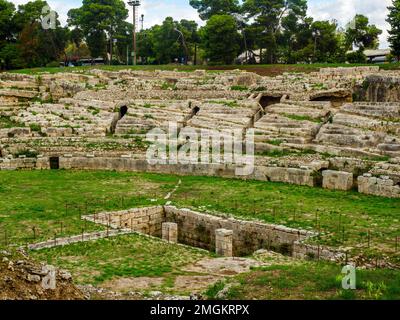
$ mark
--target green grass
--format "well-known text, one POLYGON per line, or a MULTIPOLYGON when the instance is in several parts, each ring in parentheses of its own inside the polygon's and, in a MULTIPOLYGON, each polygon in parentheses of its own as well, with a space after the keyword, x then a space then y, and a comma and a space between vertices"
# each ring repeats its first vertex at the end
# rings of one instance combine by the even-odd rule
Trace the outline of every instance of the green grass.
POLYGON ((279 146, 285 141, 279 139, 275 139, 273 140, 268 140, 267 143, 272 145, 279 146))
MULTIPOLYGON (((300 155, 316 154, 317 152, 313 150, 309 149, 299 150, 289 150, 285 149, 279 150, 280 149, 275 149, 273 150, 268 150, 261 152, 258 153, 258 155, 263 156, 276 158, 280 158, 286 156, 293 155, 302 156, 300 155)), ((279 145, 274 143, 279 143, 279 140, 275 141, 272 140, 272 144, 275 145, 279 145)), ((270 142, 271 140, 266 142, 270 144, 271 144, 270 142)))
POLYGON ((290 119, 298 121, 308 121, 312 122, 321 123, 324 121, 320 118, 313 118, 309 116, 304 116, 289 114, 284 114, 284 116, 290 119))
POLYGON ((82 233, 82 227, 87 231, 98 230, 99 226, 81 221, 80 214, 88 214, 105 210, 117 210, 140 206, 149 206, 158 204, 151 199, 161 199, 172 189, 178 180, 174 177, 168 177, 156 179, 145 174, 106 172, 86 172, 62 171, 50 171, 0 172, 0 246, 5 244, 5 237, 8 243, 23 244, 53 238, 56 233, 57 237, 82 233), (36 228, 36 238, 34 239, 34 232, 32 228, 36 228), (67 210, 65 204, 68 203, 67 210))
POLYGON ((104 210, 117 210, 140 206, 147 206, 164 203, 163 197, 171 191, 181 178, 182 183, 170 200, 175 205, 213 213, 226 213, 245 219, 255 219, 271 223, 321 232, 321 236, 312 242, 338 247, 343 246, 355 248, 354 253, 362 252, 372 257, 384 254, 390 256, 393 261, 400 262, 400 199, 393 199, 364 195, 354 191, 348 192, 336 191, 278 183, 217 178, 218 177, 197 177, 154 174, 95 171, 28 171, 0 172, 0 245, 4 244, 4 234, 7 229, 8 242, 21 243, 32 242, 33 226, 39 230, 36 241, 44 239, 52 239, 55 232, 59 236, 69 234, 80 234, 82 228, 93 230, 100 227, 89 224, 85 225, 80 219, 79 210, 72 207, 65 211, 65 202, 74 203, 80 206, 83 214, 88 201, 88 213, 98 212, 104 210), (395 238, 398 237, 398 247, 396 252, 395 238), (61 220, 63 224, 63 231, 61 235, 61 220))
MULTIPOLYGON (((245 299, 270 300, 305 300, 344 299, 375 300, 379 299, 386 300, 396 300, 400 299, 400 273, 395 270, 385 270, 381 269, 373 270, 368 270, 356 269, 356 290, 346 290, 342 289, 342 281, 341 266, 335 264, 324 262, 303 262, 290 265, 276 265, 258 268, 254 268, 251 272, 237 276, 229 281, 235 284, 228 290, 227 299, 245 299)), ((208 289, 207 296, 212 299, 224 286, 224 284, 218 283, 208 289)))
POLYGON ((231 90, 234 91, 248 91, 249 89, 248 87, 239 85, 234 85, 236 86, 231 86, 231 90))
POLYGON ((166 277, 167 283, 171 281, 171 272, 174 276, 185 273, 180 270, 180 268, 208 256, 207 252, 194 248, 186 247, 167 243, 157 239, 135 234, 116 237, 107 238, 89 242, 72 244, 64 247, 59 247, 37 251, 31 251, 30 255, 37 260, 46 262, 68 270, 71 272, 76 282, 86 284, 100 284, 106 281, 121 277, 131 278, 132 277, 166 277))
POLYGON ((24 124, 13 121, 9 116, 0 115, 0 129, 10 128, 19 127, 24 127, 24 124))

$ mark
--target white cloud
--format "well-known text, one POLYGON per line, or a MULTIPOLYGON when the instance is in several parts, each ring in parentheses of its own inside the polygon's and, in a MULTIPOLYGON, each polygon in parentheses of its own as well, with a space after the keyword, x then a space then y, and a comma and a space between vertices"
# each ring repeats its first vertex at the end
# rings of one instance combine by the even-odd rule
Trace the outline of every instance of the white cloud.
POLYGON ((309 15, 319 20, 329 20, 336 19, 341 26, 345 26, 357 13, 366 15, 370 19, 370 23, 377 24, 375 25, 384 31, 380 38, 380 47, 385 49, 388 45, 387 40, 389 26, 385 20, 388 13, 387 7, 391 4, 391 0, 329 0, 309 0, 309 15))

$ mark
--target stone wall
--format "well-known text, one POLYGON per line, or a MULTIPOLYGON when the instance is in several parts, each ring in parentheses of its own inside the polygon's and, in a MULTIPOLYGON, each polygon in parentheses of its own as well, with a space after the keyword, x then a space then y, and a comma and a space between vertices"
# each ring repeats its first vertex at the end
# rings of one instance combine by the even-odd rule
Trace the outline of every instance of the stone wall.
POLYGON ((108 237, 112 237, 121 235, 128 234, 135 232, 127 229, 118 230, 114 229, 109 230, 90 233, 84 233, 80 235, 75 235, 70 237, 58 238, 38 243, 31 244, 27 245, 29 250, 38 250, 47 248, 51 248, 59 246, 63 246, 75 243, 90 241, 96 240, 108 237))
POLYGON ((273 225, 252 221, 247 221, 210 215, 197 212, 187 209, 181 209, 171 206, 164 206, 166 221, 173 222, 178 224, 178 242, 212 251, 215 251, 216 230, 221 229, 233 230, 233 256, 241 256, 251 254, 257 250, 263 248, 288 254, 292 254, 292 246, 295 241, 301 241, 315 234, 311 232, 289 228, 282 226, 273 225))
POLYGON ((317 259, 337 261, 343 258, 344 254, 332 248, 307 244, 303 242, 316 234, 312 232, 254 221, 248 221, 196 212, 188 209, 182 209, 171 206, 155 206, 153 207, 136 208, 114 212, 104 212, 92 215, 83 216, 82 219, 108 226, 107 230, 51 240, 29 245, 29 249, 36 250, 66 245, 74 243, 139 232, 148 235, 162 238, 166 241, 192 246, 216 252, 224 256, 240 256, 249 255, 260 249, 266 249, 278 252, 302 259, 317 259))
POLYGON ((156 206, 154 207, 136 208, 114 212, 103 212, 96 214, 82 217, 84 219, 93 222, 109 226, 111 228, 120 228, 142 233, 157 237, 161 237, 162 233, 162 224, 165 220, 164 210, 162 206, 156 206))
MULTIPOLYGON (((151 172, 165 174, 173 174, 203 176, 212 176, 228 178, 249 179, 263 181, 283 182, 297 185, 301 185, 313 187, 319 186, 321 182, 318 171, 308 167, 300 168, 277 166, 255 166, 253 174, 246 176, 238 176, 236 173, 237 165, 213 164, 180 164, 152 165, 143 159, 135 159, 131 157, 124 156, 118 157, 97 157, 89 154, 85 156, 64 155, 59 157, 59 169, 66 169, 89 170, 108 170, 140 172, 151 172)), ((398 181, 395 177, 382 176, 381 178, 374 178, 371 174, 367 173, 362 176, 358 177, 357 183, 359 184, 358 191, 361 193, 387 197, 400 197, 400 188, 398 181)), ((0 170, 13 170, 20 169, 24 170, 37 169, 50 169, 50 161, 49 157, 38 156, 37 158, 0 158, 0 170)), ((347 171, 343 167, 344 171, 326 170, 322 171, 322 183, 324 188, 335 190, 349 190, 354 186, 353 174, 347 171)), ((364 171, 359 168, 356 166, 348 167, 349 171, 364 171)))
POLYGON ((19 169, 22 170, 45 169, 49 169, 50 167, 49 162, 49 158, 47 157, 29 158, 23 157, 15 158, 0 158, 0 170, 15 170, 19 169))
POLYGON ((377 74, 371 75, 367 77, 364 83, 364 88, 366 97, 366 101, 375 102, 400 102, 400 79, 396 73, 396 75, 388 73, 389 74, 377 74))
POLYGON ((400 198, 400 186, 395 184, 393 180, 386 176, 377 177, 373 177, 372 175, 368 173, 358 177, 358 191, 361 193, 372 195, 387 197, 392 198, 400 198))
POLYGON ((293 245, 292 257, 300 259, 319 260, 339 261, 343 259, 344 255, 343 253, 337 250, 324 246, 312 245, 299 242, 301 241, 296 241, 293 245))
POLYGON ((254 173, 253 177, 255 180, 259 180, 288 183, 292 184, 309 186, 314 187, 317 183, 314 170, 297 168, 275 167, 267 167, 257 166, 254 173))

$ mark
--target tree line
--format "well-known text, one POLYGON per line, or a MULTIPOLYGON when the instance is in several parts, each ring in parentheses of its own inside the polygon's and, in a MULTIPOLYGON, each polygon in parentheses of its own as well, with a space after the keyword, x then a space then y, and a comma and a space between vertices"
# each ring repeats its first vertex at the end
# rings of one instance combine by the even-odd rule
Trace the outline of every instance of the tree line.
MULTIPOLYGON (((177 21, 168 16, 161 24, 137 31, 137 49, 138 63, 148 64, 187 63, 229 64, 236 62, 238 55, 244 52, 248 63, 258 62, 263 64, 286 63, 320 63, 365 62, 364 49, 378 49, 381 30, 370 22, 366 16, 358 14, 344 27, 339 27, 337 21, 317 20, 307 15, 307 0, 205 0, 189 0, 190 5, 197 10, 201 19, 206 22, 202 28, 194 21, 184 20, 177 21)), ((34 0, 17 7, 7 0, 0 0, 0 61, 2 69, 10 69, 45 66, 57 66, 61 60, 67 62, 90 57, 94 58, 102 57, 111 64, 132 64, 132 46, 133 28, 132 23, 128 22, 129 9, 122 0, 83 0, 81 7, 72 9, 68 12, 67 26, 62 26, 56 13, 54 27, 45 29, 41 25, 47 14, 43 9, 49 4, 42 0, 34 0)), ((393 57, 400 58, 400 0, 392 0, 387 19, 391 27, 388 40, 391 45, 393 57)))

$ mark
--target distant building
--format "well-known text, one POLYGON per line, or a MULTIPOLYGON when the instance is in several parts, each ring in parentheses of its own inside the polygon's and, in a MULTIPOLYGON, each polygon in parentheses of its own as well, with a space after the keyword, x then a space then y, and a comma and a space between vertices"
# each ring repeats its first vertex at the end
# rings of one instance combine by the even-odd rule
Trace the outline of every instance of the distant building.
MULTIPOLYGON (((391 50, 389 49, 368 49, 364 51, 364 54, 367 58, 367 62, 370 63, 382 63, 391 62, 387 60, 387 56, 391 53, 391 50)), ((355 52, 354 50, 353 51, 349 51, 346 53, 350 53, 355 52)))
POLYGON ((378 49, 374 50, 365 50, 364 53, 367 56, 368 62, 375 63, 382 63, 389 62, 391 61, 387 61, 387 57, 391 52, 391 50, 389 49, 378 49))
POLYGON ((249 50, 242 53, 237 57, 236 62, 236 63, 241 64, 259 64, 261 60, 260 56, 261 52, 260 48, 256 50, 249 50))
POLYGON ((105 62, 104 58, 99 57, 99 58, 92 59, 94 58, 71 58, 66 62, 68 63, 62 62, 60 62, 60 66, 64 67, 65 66, 86 66, 99 65, 103 65, 106 63, 105 62))

